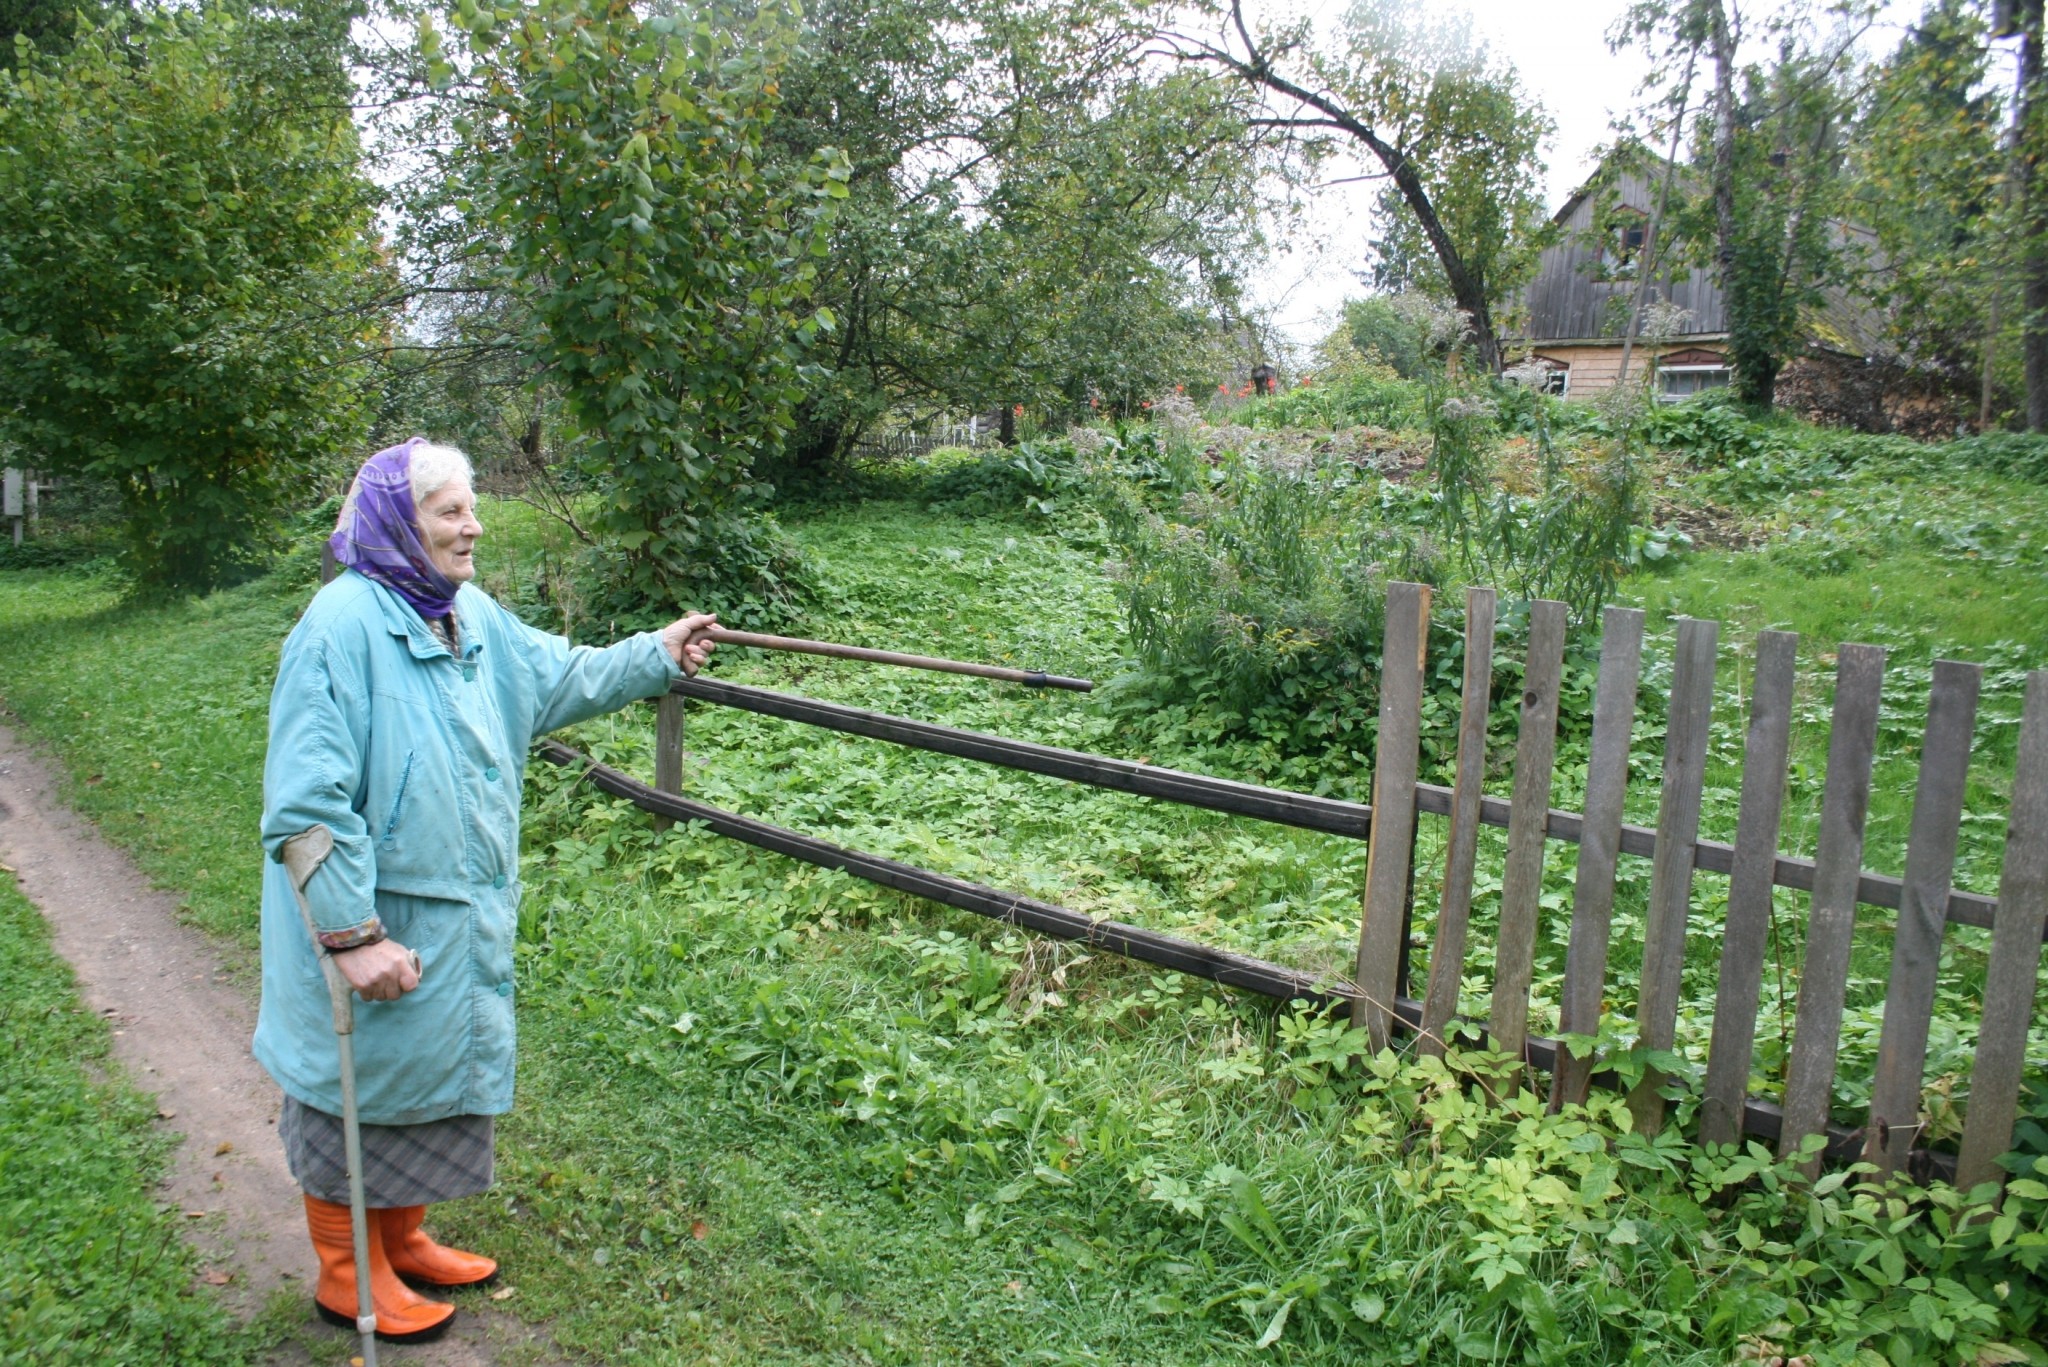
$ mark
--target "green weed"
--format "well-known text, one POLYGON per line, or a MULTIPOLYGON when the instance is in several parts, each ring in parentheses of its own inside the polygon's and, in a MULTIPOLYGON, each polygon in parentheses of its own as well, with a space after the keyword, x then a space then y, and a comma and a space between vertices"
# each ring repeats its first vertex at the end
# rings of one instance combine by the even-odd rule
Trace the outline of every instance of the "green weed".
POLYGON ((0 876, 0 1064, 0 1326, 0 1361, 46 1364, 231 1364, 247 1360, 257 1343, 196 1288, 196 1260, 180 1234, 181 1212, 158 1204, 153 1193, 168 1141, 154 1129, 154 1104, 124 1084, 103 1080, 109 1061, 109 1028, 81 1005, 68 967, 53 951, 42 919, 5 873, 0 876))

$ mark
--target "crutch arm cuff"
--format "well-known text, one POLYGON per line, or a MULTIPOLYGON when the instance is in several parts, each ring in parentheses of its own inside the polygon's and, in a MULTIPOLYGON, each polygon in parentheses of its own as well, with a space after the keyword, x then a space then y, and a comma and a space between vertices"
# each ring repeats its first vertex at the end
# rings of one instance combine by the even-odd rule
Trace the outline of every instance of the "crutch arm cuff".
POLYGON ((387 938, 387 932, 379 916, 373 914, 364 921, 354 926, 332 931, 315 931, 315 937, 320 946, 331 953, 353 949, 380 942, 387 938))

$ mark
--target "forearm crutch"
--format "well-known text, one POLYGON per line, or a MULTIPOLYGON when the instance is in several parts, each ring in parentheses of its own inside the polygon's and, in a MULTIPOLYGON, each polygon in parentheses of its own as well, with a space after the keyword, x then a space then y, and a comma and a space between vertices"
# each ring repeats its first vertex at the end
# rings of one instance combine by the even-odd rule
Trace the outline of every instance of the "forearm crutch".
POLYGON ((283 843, 282 860, 322 969, 329 992, 338 1047, 344 1140, 357 1292, 356 1324, 361 1340, 361 1360, 365 1367, 377 1367, 376 1318, 372 1293, 370 1251, 353 1046, 353 1014, 352 989, 321 942, 303 889, 334 848, 332 832, 323 824, 317 824, 283 843))

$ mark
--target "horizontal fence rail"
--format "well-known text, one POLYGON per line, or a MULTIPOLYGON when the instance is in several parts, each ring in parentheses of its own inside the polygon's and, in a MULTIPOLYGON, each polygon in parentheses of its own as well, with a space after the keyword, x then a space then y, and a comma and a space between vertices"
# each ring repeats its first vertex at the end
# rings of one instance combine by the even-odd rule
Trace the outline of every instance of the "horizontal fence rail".
MULTIPOLYGON (((670 687, 673 695, 905 746, 1173 802, 1363 840, 1369 836, 1372 812, 1370 804, 1303 794, 929 723, 755 687, 699 677, 677 679, 670 687)), ((1957 889, 1949 894, 1947 918, 1952 923, 1991 928, 1998 899, 1957 889)), ((1864 870, 1856 890, 1859 904, 1895 911, 1901 905, 1902 879, 1864 870)), ((1810 892, 1814 885, 1815 861, 1779 853, 1771 872, 1774 886, 1810 892)), ((1693 842, 1693 867, 1726 875, 1735 867, 1734 845, 1701 838, 1693 842)), ((1583 839, 1584 817, 1577 812, 1550 808, 1543 833, 1552 841, 1575 844, 1583 839)), ((1420 781, 1414 785, 1416 810, 1424 814, 1444 816, 1452 812, 1453 789, 1420 781)), ((1657 832, 1648 826, 1622 824, 1618 851, 1632 856, 1654 858, 1657 832)), ((1504 830, 1512 823, 1509 800, 1488 796, 1479 801, 1479 823, 1504 830)))
MULTIPOLYGON (((768 851, 1055 938, 1077 942, 1135 960, 1282 1001, 1350 1011, 1362 1000, 1350 983, 1119 922, 1098 919, 1081 912, 880 856, 836 846, 827 841, 651 787, 556 740, 538 743, 535 756, 555 765, 572 769, 593 786, 667 822, 700 822, 716 834, 768 851)), ((1765 1100, 1747 1097, 1741 1114, 1743 1134, 1775 1146, 1783 1129, 1782 1108, 1765 1100)), ((1861 1155, 1864 1132, 1830 1125, 1825 1157, 1844 1163, 1861 1155)), ((1554 1073, 1561 1050, 1553 1038, 1532 1037, 1523 1044, 1524 1062, 1541 1072, 1554 1073)), ((1421 1028, 1423 1003, 1398 995, 1388 1005, 1394 1019, 1410 1032, 1421 1028)), ((1931 1174, 1946 1178, 1954 1171, 1952 1156, 1929 1155, 1931 1174)), ((1475 1040, 1479 1026, 1453 1020, 1448 1033, 1475 1040)), ((1606 1073, 1593 1075, 1591 1082, 1612 1090, 1617 1079, 1606 1073)))
POLYGON ((671 694, 831 730, 1095 786, 1311 830, 1363 839, 1369 830, 1371 808, 1365 804, 1302 794, 953 728, 757 688, 698 677, 675 680, 671 694))

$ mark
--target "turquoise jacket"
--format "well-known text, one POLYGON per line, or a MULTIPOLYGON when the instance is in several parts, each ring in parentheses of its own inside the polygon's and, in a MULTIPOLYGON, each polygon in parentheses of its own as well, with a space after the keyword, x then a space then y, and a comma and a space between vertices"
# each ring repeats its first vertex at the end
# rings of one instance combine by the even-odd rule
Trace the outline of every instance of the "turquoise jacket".
POLYGON ((367 1123, 405 1124, 509 1110, 514 1082, 514 945, 518 902, 520 789, 527 752, 533 737, 664 691, 680 671, 655 634, 641 634, 604 649, 582 647, 525 625, 486 594, 465 584, 456 599, 461 657, 456 659, 402 598, 350 571, 321 590, 284 644, 271 704, 263 818, 262 993, 254 1055, 290 1096, 333 1115, 341 1111, 338 1058, 328 994, 313 946, 279 857, 285 840, 319 823, 332 830, 336 847, 305 888, 316 924, 323 934, 365 930, 375 922, 423 960, 421 985, 395 1002, 354 1002, 360 1116, 367 1123))

